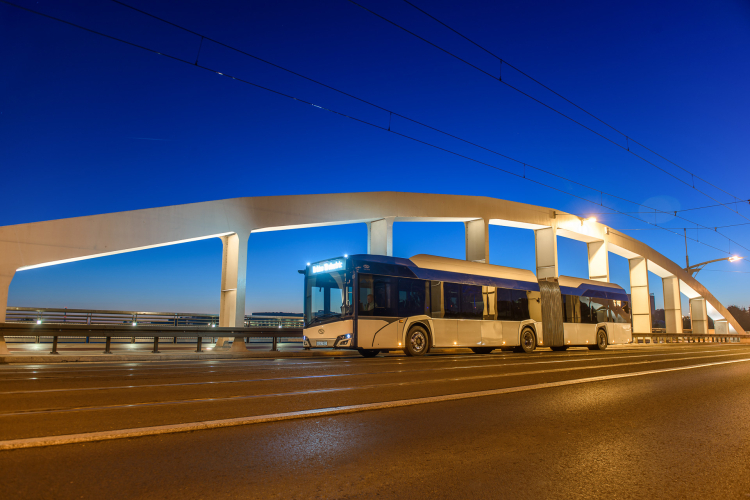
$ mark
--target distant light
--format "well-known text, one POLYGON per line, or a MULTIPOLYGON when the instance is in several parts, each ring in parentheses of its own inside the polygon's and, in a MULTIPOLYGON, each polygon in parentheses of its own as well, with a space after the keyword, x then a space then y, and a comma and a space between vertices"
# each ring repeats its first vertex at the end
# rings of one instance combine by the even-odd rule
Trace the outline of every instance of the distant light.
POLYGON ((216 327, 216 324, 211 324, 211 327, 216 327))
POLYGON ((308 263, 305 265, 310 266, 310 262, 306 262, 308 263))
POLYGON ((38 324, 42 324, 42 320, 40 319, 38 319, 36 323, 36 324, 40 325, 38 324))
POLYGON ((743 259, 743 257, 740 257, 735 255, 735 256, 730 257, 728 260, 731 262, 732 262, 743 259))
POLYGON ((583 219, 583 222, 595 222, 598 220, 594 217, 591 217, 583 219))
POLYGON ((135 322, 136 321, 132 322, 132 326, 136 326, 138 324, 135 322))
POLYGON ((348 254, 344 254, 344 258, 348 258, 348 254))

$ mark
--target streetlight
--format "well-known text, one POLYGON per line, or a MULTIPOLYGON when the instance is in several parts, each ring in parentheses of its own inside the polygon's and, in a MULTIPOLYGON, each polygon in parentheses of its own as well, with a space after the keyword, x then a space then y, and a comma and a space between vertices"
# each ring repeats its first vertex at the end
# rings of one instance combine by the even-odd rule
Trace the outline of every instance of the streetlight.
POLYGON ((726 261, 733 262, 744 259, 744 257, 740 257, 735 255, 735 256, 728 257, 717 259, 712 260, 686 267, 685 270, 687 272, 693 277, 706 265, 712 263, 722 261, 726 261))

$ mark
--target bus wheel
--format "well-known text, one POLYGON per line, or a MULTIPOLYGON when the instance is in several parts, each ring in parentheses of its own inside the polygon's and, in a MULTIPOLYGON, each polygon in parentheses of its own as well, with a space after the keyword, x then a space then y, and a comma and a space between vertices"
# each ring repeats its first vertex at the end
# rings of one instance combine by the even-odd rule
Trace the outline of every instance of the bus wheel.
POLYGON ((553 351, 564 351, 568 349, 568 346, 564 346, 552 346, 551 349, 553 351))
POLYGON ((477 354, 488 354, 492 352, 493 348, 489 347, 474 347, 476 348, 471 348, 472 351, 477 354))
POLYGON ((536 340, 534 332, 530 329, 526 327, 521 334, 521 343, 520 347, 522 351, 526 353, 530 353, 534 351, 536 347, 536 340))
POLYGON ((428 334, 424 328, 418 325, 416 325, 410 329, 405 338, 405 353, 409 356, 419 356, 423 355, 428 351, 429 343, 429 338, 428 334))
POLYGON ((597 333, 597 343, 594 349, 601 350, 606 350, 606 349, 608 345, 607 340, 607 336, 606 332, 602 329, 600 329, 597 333))
POLYGON ((381 350, 373 349, 368 349, 358 348, 358 351, 363 357, 368 358, 374 357, 381 352, 379 351, 381 350))

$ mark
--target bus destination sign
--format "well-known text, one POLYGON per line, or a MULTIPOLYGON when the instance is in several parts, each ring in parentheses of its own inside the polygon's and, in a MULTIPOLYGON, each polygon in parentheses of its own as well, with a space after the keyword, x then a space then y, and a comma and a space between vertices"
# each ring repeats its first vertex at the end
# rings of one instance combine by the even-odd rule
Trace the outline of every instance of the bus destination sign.
POLYGON ((340 270, 344 268, 344 260, 340 259, 318 263, 312 265, 312 274, 340 270))

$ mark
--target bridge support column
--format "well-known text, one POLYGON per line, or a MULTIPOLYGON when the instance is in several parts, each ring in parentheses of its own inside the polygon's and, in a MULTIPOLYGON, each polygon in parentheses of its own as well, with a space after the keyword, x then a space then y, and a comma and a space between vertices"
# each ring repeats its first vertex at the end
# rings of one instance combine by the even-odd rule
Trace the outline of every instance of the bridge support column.
MULTIPOLYGON (((9 287, 15 273, 15 270, 7 272, 0 271, 0 323, 4 323, 6 319, 6 312, 7 308, 9 287)), ((3 335, 0 335, 0 354, 10 354, 3 335)))
POLYGON ((706 300, 700 296, 696 298, 690 299, 689 303, 690 305, 691 329, 693 334, 708 334, 708 320, 706 300))
POLYGON ((559 277, 558 270, 557 245, 556 227, 555 226, 534 231, 535 241, 537 278, 559 277))
POLYGON ((368 235, 368 244, 367 248, 368 254, 391 256, 393 255, 393 229, 394 217, 386 217, 386 218, 373 221, 367 223, 368 235))
POLYGON ((465 235, 466 261, 485 263, 489 264, 488 220, 482 219, 477 219, 471 221, 465 222, 465 235))
POLYGON ((597 281, 608 282, 610 281, 609 274, 608 251, 608 243, 605 239, 601 241, 592 242, 587 244, 588 250, 588 259, 589 279, 597 281))
POLYGON ((725 319, 720 320, 714 320, 715 332, 718 335, 729 335, 730 331, 729 330, 729 322, 725 319))
POLYGON ((666 329, 666 333, 671 334, 675 333, 680 334, 683 332, 679 278, 674 276, 661 279, 663 282, 664 305, 666 329))
MULTIPOLYGON (((219 327, 243 327, 245 315, 246 274, 247 262, 247 254, 249 233, 236 233, 220 237, 223 245, 221 291, 219 321, 219 327)), ((229 341, 232 337, 220 337, 216 344, 216 348, 225 347, 225 343, 229 341)), ((245 348, 244 339, 235 349, 233 345, 233 350, 245 348)))
POLYGON ((650 303, 647 262, 645 258, 640 257, 629 259, 632 315, 633 319, 633 334, 651 334, 652 330, 650 303))

